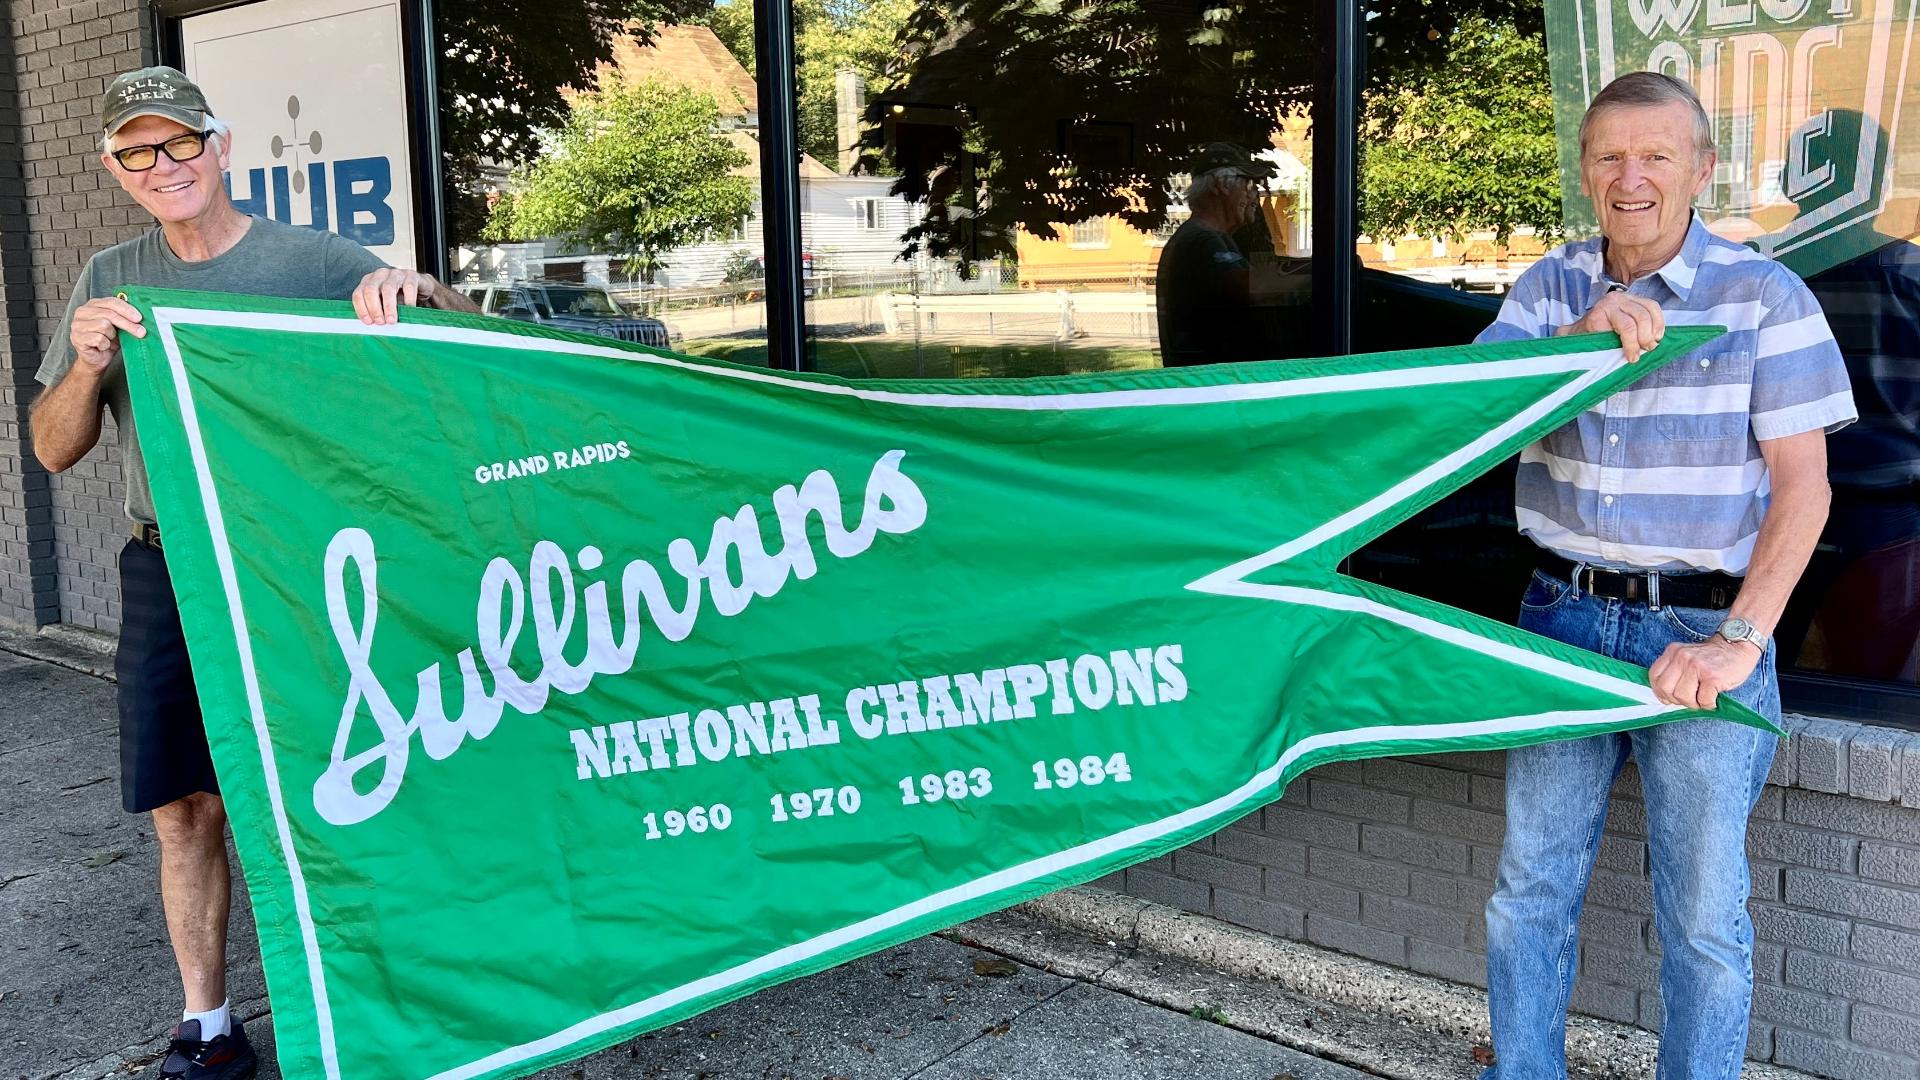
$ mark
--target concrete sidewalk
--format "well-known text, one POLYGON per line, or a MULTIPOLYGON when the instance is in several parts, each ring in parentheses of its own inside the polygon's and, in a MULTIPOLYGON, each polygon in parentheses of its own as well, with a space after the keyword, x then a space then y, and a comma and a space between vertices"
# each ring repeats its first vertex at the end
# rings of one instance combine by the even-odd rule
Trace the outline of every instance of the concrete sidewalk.
MULTIPOLYGON (((1138 956, 1133 948, 1046 929, 1017 914, 969 923, 948 936, 920 939, 837 969, 775 988, 541 1075, 586 1080, 621 1077, 974 1080, 1127 1080, 1352 1080, 1367 1075, 1216 1022, 1227 1017, 1212 1001, 1232 991, 1205 988, 1210 975, 1138 956), (1164 973, 1152 993, 1130 993, 1101 982, 1125 969, 1164 973), (1166 1009, 1142 999, 1193 1001, 1166 1009), (1011 954, 1068 974, 1006 960, 1011 954)), ((0 650, 0 928, 0 1080, 83 1080, 151 1074, 179 1009, 178 982, 156 893, 156 845, 146 821, 120 812, 114 687, 96 674, 100 658, 74 652, 63 665, 0 650)), ((253 922, 242 888, 236 897, 231 950, 231 999, 267 1061, 259 1076, 279 1078, 253 922)))

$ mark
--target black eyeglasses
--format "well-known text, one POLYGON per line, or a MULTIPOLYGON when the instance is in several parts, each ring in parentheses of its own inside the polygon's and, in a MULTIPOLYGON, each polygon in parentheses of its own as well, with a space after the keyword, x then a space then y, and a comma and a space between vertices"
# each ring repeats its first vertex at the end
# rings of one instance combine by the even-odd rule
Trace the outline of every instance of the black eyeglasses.
POLYGON ((149 171, 157 165, 159 154, 164 152, 169 159, 177 163, 184 163, 198 158, 204 151, 210 131, 184 133, 162 143, 130 146, 111 151, 111 156, 126 170, 132 172, 149 171))

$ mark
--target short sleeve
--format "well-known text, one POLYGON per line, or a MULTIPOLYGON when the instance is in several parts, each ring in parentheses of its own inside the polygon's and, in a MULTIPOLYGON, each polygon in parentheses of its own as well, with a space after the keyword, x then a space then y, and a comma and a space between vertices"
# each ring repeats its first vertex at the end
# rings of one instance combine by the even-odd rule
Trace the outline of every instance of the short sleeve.
POLYGON ((334 233, 322 233, 324 278, 330 298, 347 299, 367 274, 385 267, 385 263, 367 249, 349 239, 334 233))
POLYGON ((76 280, 65 312, 57 330, 49 341, 40 366, 35 376, 37 381, 48 387, 58 384, 74 363, 75 355, 70 342, 71 324, 77 308, 94 299, 99 255, 95 255, 85 264, 76 280))
POLYGON ((1249 260, 1228 237, 1222 235, 1212 239, 1208 249, 1208 260, 1210 268, 1218 272, 1246 271, 1250 266, 1249 260))
POLYGON ((1550 257, 1538 262, 1521 275, 1503 301, 1495 320, 1474 339, 1476 344, 1535 339, 1551 336, 1558 327, 1546 325, 1539 312, 1547 298, 1546 286, 1551 272, 1546 268, 1557 260, 1550 257))
POLYGON ((1843 357, 1818 302, 1799 277, 1783 267, 1779 267, 1762 292, 1763 315, 1756 338, 1750 423, 1756 440, 1767 441, 1824 428, 1830 434, 1858 418, 1843 357))

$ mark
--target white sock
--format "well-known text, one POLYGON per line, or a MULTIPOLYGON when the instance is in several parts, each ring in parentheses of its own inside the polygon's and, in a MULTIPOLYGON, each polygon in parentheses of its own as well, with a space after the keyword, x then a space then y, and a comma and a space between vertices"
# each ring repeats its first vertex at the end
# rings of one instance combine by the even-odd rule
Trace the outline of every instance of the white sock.
POLYGON ((217 1037, 230 1034, 230 1024, 229 1001, 223 1001, 217 1008, 202 1012, 183 1012, 183 1021, 198 1020, 200 1025, 200 1040, 209 1041, 217 1037))

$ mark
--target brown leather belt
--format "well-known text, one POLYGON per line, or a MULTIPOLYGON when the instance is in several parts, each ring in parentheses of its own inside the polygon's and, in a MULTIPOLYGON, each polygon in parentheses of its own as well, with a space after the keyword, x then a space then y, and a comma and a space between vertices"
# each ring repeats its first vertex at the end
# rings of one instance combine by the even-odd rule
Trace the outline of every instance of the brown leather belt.
POLYGON ((1581 565, 1577 570, 1575 563, 1542 549, 1537 564, 1541 571, 1559 580, 1570 582, 1581 592, 1602 599, 1648 604, 1656 609, 1663 605, 1724 610, 1731 607, 1744 582, 1743 578, 1721 572, 1670 574, 1648 571, 1627 571, 1581 565))
POLYGON ((161 534, 158 526, 145 523, 134 523, 132 531, 133 538, 139 543, 156 550, 162 550, 161 534))

